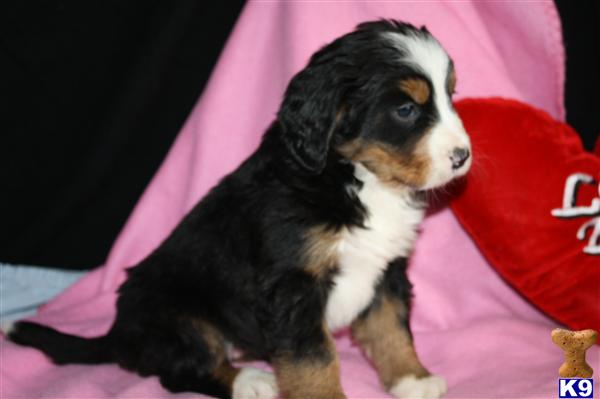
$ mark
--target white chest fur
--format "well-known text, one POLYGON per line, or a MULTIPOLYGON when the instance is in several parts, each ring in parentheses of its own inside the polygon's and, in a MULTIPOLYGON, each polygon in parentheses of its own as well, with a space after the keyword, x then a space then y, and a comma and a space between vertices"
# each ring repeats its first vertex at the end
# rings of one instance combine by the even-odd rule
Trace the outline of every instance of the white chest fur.
POLYGON ((417 234, 416 230, 423 217, 424 211, 415 205, 408 193, 380 182, 377 177, 360 164, 355 164, 355 176, 364 183, 358 193, 358 197, 367 210, 365 228, 356 228, 344 230, 338 248, 339 272, 334 279, 334 285, 329 296, 326 311, 326 318, 330 330, 335 330, 350 324, 362 310, 368 306, 373 298, 376 286, 390 261, 401 256, 407 256, 410 252, 417 234))

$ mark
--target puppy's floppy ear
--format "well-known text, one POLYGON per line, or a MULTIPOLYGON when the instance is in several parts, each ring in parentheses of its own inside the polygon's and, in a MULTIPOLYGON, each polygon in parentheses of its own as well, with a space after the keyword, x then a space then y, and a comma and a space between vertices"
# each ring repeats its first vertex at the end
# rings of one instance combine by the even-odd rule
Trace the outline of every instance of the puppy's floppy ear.
POLYGON ((306 68, 300 72, 293 78, 288 87, 281 107, 278 113, 278 118, 282 127, 282 135, 284 143, 296 161, 305 169, 316 174, 320 173, 325 167, 330 143, 336 123, 336 115, 341 102, 341 88, 336 75, 334 63, 330 60, 317 58, 318 52, 306 68))

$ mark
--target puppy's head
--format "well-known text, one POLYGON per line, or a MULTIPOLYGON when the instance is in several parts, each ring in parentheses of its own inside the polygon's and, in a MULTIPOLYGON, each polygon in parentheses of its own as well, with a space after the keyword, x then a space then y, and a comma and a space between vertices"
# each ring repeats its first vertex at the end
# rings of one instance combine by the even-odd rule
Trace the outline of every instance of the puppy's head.
POLYGON ((303 168, 314 173, 321 173, 332 150, 353 161, 361 163, 382 180, 408 186, 419 190, 437 187, 467 172, 471 163, 470 141, 452 105, 451 99, 456 81, 453 63, 436 39, 424 28, 419 29, 407 24, 386 20, 361 24, 356 30, 334 41, 313 55, 307 67, 296 75, 289 84, 278 116, 284 142, 294 158, 303 168))

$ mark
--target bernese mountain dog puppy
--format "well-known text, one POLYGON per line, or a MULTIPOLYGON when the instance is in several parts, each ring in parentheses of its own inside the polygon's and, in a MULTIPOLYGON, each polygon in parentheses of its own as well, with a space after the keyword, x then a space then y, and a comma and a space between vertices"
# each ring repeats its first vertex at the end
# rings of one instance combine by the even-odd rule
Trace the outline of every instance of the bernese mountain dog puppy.
POLYGON ((41 349, 56 363, 116 363, 143 376, 157 375, 165 388, 174 392, 190 391, 234 399, 274 398, 280 394, 287 399, 345 399, 340 383, 338 359, 332 337, 334 331, 349 326, 355 340, 375 366, 384 387, 395 397, 437 398, 447 390, 443 378, 430 374, 415 354, 409 323, 411 288, 405 269, 425 210, 424 192, 441 186, 466 173, 471 164, 470 141, 451 102, 456 80, 453 63, 438 41, 425 29, 392 20, 382 20, 363 24, 319 50, 289 84, 275 121, 267 130, 258 149, 202 199, 155 251, 128 272, 128 278, 119 289, 116 320, 106 335, 94 338, 75 337, 32 322, 19 322, 9 336, 14 342, 41 349), (275 373, 232 366, 232 347, 253 358, 267 360, 275 373))

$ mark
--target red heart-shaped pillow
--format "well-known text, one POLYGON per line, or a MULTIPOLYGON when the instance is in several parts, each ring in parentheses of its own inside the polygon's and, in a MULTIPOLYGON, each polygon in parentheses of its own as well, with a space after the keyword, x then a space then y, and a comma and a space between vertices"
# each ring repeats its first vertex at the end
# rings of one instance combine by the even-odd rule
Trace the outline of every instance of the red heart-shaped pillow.
POLYGON ((590 254, 600 249, 596 240, 600 232, 600 200, 598 181, 600 174, 600 156, 584 151, 578 136, 567 124, 556 121, 544 112, 522 103, 503 99, 471 99, 458 102, 456 107, 472 140, 474 162, 461 193, 452 201, 451 206, 460 222, 495 269, 526 298, 554 319, 574 329, 600 329, 600 254, 590 254))

